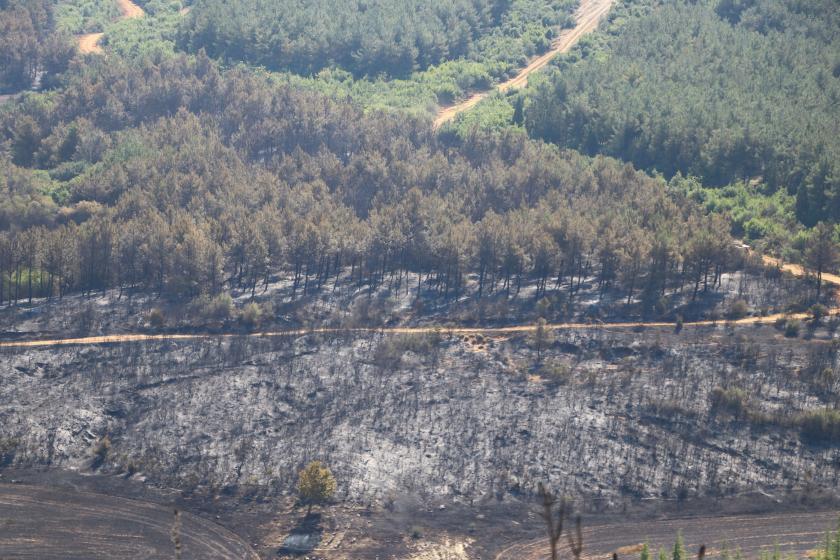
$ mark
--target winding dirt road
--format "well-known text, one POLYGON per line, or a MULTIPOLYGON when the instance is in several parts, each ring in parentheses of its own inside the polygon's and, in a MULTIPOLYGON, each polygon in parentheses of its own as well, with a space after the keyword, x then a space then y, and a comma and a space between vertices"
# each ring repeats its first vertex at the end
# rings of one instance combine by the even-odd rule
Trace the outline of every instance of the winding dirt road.
MULTIPOLYGON (((170 559, 174 557, 174 546, 171 540, 174 515, 170 508, 157 504, 87 492, 71 492, 35 486, 0 484, 0 558, 22 560, 170 559)), ((181 536, 183 559, 258 560, 256 553, 236 535, 219 525, 187 513, 181 513, 181 536)))
MULTIPOLYGON (((732 551, 740 549, 745 558, 757 558, 762 550, 772 549, 775 541, 783 553, 802 558, 809 551, 819 547, 823 542, 826 531, 836 529, 839 511, 828 511, 797 514, 779 514, 677 519, 611 524, 590 527, 583 530, 584 550, 583 559, 608 558, 612 552, 618 552, 620 558, 638 558, 641 542, 648 542, 654 555, 659 547, 670 549, 678 531, 682 531, 690 559, 701 544, 707 545, 708 557, 717 557, 725 547, 732 551)), ((549 557, 545 538, 513 544, 496 555, 496 560, 545 560, 549 557)))
POLYGON ((575 16, 576 22, 575 28, 565 30, 555 39, 550 50, 531 61, 517 76, 489 90, 475 94, 462 102, 452 106, 441 109, 435 118, 434 125, 435 130, 452 120, 459 114, 469 110, 496 90, 504 92, 526 86, 530 75, 546 66, 556 55, 567 52, 586 34, 596 29, 601 19, 609 10, 614 0, 582 0, 575 16))
MULTIPOLYGON (((82 34, 79 38, 79 51, 83 54, 101 54, 103 51, 99 43, 105 33, 101 33, 82 34)), ((121 13, 121 19, 135 19, 145 17, 145 11, 131 0, 116 0, 121 13)))

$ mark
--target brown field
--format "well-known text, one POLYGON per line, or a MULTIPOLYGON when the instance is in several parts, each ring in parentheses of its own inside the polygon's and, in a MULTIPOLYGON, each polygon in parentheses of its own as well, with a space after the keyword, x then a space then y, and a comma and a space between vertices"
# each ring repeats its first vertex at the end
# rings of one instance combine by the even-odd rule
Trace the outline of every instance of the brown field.
MULTIPOLYGON (((584 528, 584 559, 607 558, 614 552, 619 553, 619 557, 636 558, 643 542, 648 542, 654 555, 661 546, 670 550, 678 530, 683 533, 687 550, 693 553, 701 544, 706 545, 709 557, 719 557, 724 548, 733 551, 740 549, 745 558, 757 558, 762 551, 770 550, 777 544, 782 552, 802 559, 824 541, 826 531, 836 527, 840 512, 836 511, 821 512, 691 518, 608 524, 584 528)), ((542 538, 532 541, 513 544, 496 555, 496 560, 545 560, 548 556, 546 543, 542 538)))
MULTIPOLYGON (((162 505, 86 492, 68 492, 45 487, 0 484, 0 557, 4 560, 23 560, 170 559, 176 557, 172 538, 174 511, 162 505)), ((181 513, 182 559, 216 559, 245 560, 259 558, 249 546, 231 532, 211 522, 190 514, 181 513)))

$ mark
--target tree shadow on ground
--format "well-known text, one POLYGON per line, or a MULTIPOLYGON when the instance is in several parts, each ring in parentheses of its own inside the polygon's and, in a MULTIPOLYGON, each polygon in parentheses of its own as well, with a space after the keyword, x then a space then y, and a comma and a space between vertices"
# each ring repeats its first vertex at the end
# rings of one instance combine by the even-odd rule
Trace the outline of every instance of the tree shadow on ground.
POLYGON ((282 546, 278 551, 279 554, 286 555, 299 556, 311 553, 321 542, 323 535, 323 528, 321 525, 321 513, 310 513, 302 518, 285 539, 282 546))

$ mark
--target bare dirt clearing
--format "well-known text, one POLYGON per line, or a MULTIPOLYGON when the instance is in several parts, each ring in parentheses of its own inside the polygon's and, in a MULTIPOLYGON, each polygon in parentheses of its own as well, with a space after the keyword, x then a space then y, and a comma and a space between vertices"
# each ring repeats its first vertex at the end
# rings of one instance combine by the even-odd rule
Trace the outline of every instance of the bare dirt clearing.
POLYGON ((145 13, 142 8, 130 0, 117 0, 118 5, 123 14, 123 17, 127 19, 131 19, 144 17, 145 13))
MULTIPOLYGON (((103 51, 99 43, 105 33, 96 33, 86 34, 79 37, 79 51, 83 54, 101 54, 103 51)), ((144 17, 145 13, 142 8, 130 0, 116 0, 119 7, 122 13, 122 19, 135 19, 144 17)))
MULTIPOLYGON (((819 546, 824 541, 825 531, 835 526, 840 512, 830 511, 799 514, 786 514, 661 520, 629 523, 610 524, 585 528, 583 532, 585 545, 584 558, 608 557, 610 553, 624 547, 638 545, 643 541, 648 542, 654 553, 660 546, 669 550, 678 531, 683 532, 687 549, 692 552, 702 544, 706 544, 709 556, 716 557, 725 549, 734 551, 739 548, 746 558, 758 557, 761 551, 773 549, 774 539, 781 551, 803 557, 806 552, 819 546)), ((541 539, 526 543, 515 544, 496 555, 496 560, 542 560, 548 557, 545 540, 541 539)))
POLYGON ((459 114, 469 110, 496 90, 504 92, 526 86, 530 75, 546 66, 554 56, 569 51, 582 37, 596 28, 601 19, 609 10, 612 4, 612 0, 583 0, 576 14, 576 25, 573 29, 564 30, 552 44, 552 48, 547 52, 532 60, 518 75, 488 91, 477 93, 464 101, 450 107, 444 108, 437 114, 433 127, 438 128, 455 118, 459 114))
MULTIPOLYGON (((75 559, 141 559, 173 558, 174 550, 171 535, 174 516, 173 511, 161 505, 85 492, 68 492, 32 486, 0 484, 0 556, 4 559, 70 560, 75 559)), ((254 559, 258 558, 251 548, 232 533, 213 523, 189 514, 181 513, 183 559, 254 559)))
POLYGON ((79 51, 83 54, 100 54, 104 51, 99 44, 99 42, 105 34, 100 32, 101 33, 94 33, 83 35, 79 37, 79 51))

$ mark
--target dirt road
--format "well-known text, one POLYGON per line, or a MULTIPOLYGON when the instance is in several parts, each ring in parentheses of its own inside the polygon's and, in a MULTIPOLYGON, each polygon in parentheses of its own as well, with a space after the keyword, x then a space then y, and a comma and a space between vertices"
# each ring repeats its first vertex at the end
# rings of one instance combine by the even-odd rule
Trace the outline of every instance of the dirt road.
MULTIPOLYGON (((83 346, 163 341, 188 341, 245 337, 252 338, 273 338, 296 337, 312 334, 378 334, 405 335, 431 334, 438 333, 456 335, 487 335, 526 334, 535 332, 538 327, 534 325, 519 325, 515 326, 485 327, 460 327, 438 326, 409 327, 359 328, 328 328, 294 329, 243 334, 234 333, 216 334, 122 334, 62 339, 28 340, 0 342, 0 348, 35 348, 69 346, 83 346)), ((675 328, 675 322, 626 322, 604 323, 592 322, 590 323, 565 323, 547 324, 544 328, 554 331, 573 330, 594 330, 646 328, 675 328)), ((777 314, 760 317, 750 317, 728 322, 734 325, 766 325, 773 324, 782 317, 801 320, 808 318, 808 313, 799 314, 777 314)), ((704 320, 695 322, 684 323, 683 328, 716 326, 723 321, 704 320)), ((840 314, 840 309, 830 311, 832 315, 840 314)))
MULTIPOLYGON (((79 51, 83 54, 101 54, 103 51, 99 43, 105 33, 92 33, 79 36, 79 51)), ((141 18, 145 16, 143 9, 130 0, 116 0, 121 12, 121 19, 132 19, 141 18)))
MULTIPOLYGON (((789 263, 784 263, 778 259, 763 254, 762 259, 766 266, 778 268, 797 277, 804 277, 809 274, 807 270, 800 265, 789 263)), ((822 275, 822 281, 826 284, 840 286, 840 276, 833 274, 824 272, 822 275)))
POLYGON ((437 114, 434 124, 436 129, 455 118, 459 114, 469 110, 496 90, 503 92, 526 86, 530 75, 546 66, 554 56, 568 51, 586 34, 594 30, 603 16, 609 11, 613 0, 581 0, 581 4, 576 14, 576 26, 571 29, 564 30, 552 44, 552 48, 544 54, 534 59, 515 77, 503 83, 488 91, 477 93, 460 103, 443 109, 437 114))
MULTIPOLYGON (((584 559, 608 558, 612 552, 618 551, 620 558, 637 558, 642 542, 647 542, 652 549, 654 558, 659 547, 670 549, 679 530, 683 533, 689 558, 693 558, 700 545, 706 544, 709 557, 717 557, 725 547, 732 551, 740 549, 745 558, 757 558, 761 550, 772 549, 775 541, 783 553, 802 558, 809 551, 817 548, 823 543, 826 530, 835 530, 840 512, 830 511, 799 514, 784 514, 678 519, 612 524, 583 528, 584 559)), ((495 560, 544 560, 548 558, 546 539, 513 544, 498 554, 495 560)))
POLYGON ((133 19, 145 17, 145 11, 131 0, 116 0, 122 14, 123 19, 133 19))
MULTIPOLYGON (((413 327, 292 329, 244 334, 233 333, 221 334, 121 334, 60 339, 22 340, 0 342, 0 348, 36 348, 66 346, 84 346, 141 342, 170 341, 187 341, 244 337, 255 338, 275 338, 304 336, 310 334, 430 334, 439 333, 457 335, 487 335, 526 334, 535 332, 538 327, 532 324, 524 325, 489 327, 453 327, 444 325, 413 327)), ((648 328, 675 328, 674 322, 633 322, 599 323, 601 322, 547 324, 544 328, 554 331, 573 330, 594 330, 648 328)), ((782 319, 806 320, 811 316, 807 313, 790 314, 778 313, 765 316, 741 318, 728 323, 737 326, 760 325, 771 325, 782 319)), ((774 257, 763 256, 764 263, 768 266, 778 268, 796 277, 806 277, 810 273, 800 265, 783 263, 774 257)), ((684 323, 682 328, 710 327, 721 323, 721 321, 705 320, 684 323)), ((824 283, 840 287, 840 276, 826 273, 822 275, 824 283)), ((840 315, 840 306, 828 311, 831 316, 840 315)))
MULTIPOLYGON (((86 492, 71 492, 34 486, 0 484, 0 559, 28 560, 167 559, 175 557, 171 534, 174 517, 174 511, 162 505, 86 492)), ((182 512, 180 534, 184 559, 258 560, 256 553, 236 535, 213 522, 182 512)))
POLYGON ((91 33, 79 37, 79 51, 83 54, 101 54, 103 51, 99 43, 105 33, 91 33))

